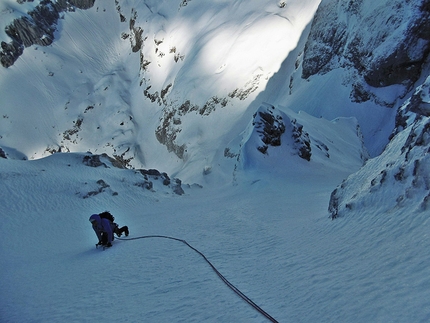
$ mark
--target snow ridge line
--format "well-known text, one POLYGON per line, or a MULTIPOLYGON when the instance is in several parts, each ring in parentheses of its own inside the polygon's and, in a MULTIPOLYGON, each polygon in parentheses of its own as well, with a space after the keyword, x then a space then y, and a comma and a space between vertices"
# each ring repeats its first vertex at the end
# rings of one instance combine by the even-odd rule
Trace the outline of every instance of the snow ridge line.
POLYGON ((224 277, 217 269, 207 258, 204 254, 197 249, 191 245, 185 240, 173 237, 161 235, 148 235, 146 236, 142 236, 130 238, 117 238, 115 239, 126 241, 136 240, 150 238, 160 238, 178 241, 184 244, 197 253, 206 261, 219 277, 223 282, 239 296, 264 316, 270 321, 274 323, 278 323, 278 321, 265 311, 242 292, 235 286, 224 277))

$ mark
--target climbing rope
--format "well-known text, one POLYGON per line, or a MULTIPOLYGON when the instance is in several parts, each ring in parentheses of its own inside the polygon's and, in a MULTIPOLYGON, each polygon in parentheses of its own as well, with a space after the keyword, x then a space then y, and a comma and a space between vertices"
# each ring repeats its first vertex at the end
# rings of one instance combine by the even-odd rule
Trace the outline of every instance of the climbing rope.
POLYGON ((265 311, 242 292, 225 278, 207 258, 204 254, 184 240, 168 236, 160 235, 150 235, 146 236, 142 236, 129 238, 117 238, 115 239, 127 241, 135 240, 151 238, 160 238, 178 241, 184 244, 197 253, 206 261, 223 282, 239 296, 255 309, 272 322, 277 323, 279 322, 265 311))

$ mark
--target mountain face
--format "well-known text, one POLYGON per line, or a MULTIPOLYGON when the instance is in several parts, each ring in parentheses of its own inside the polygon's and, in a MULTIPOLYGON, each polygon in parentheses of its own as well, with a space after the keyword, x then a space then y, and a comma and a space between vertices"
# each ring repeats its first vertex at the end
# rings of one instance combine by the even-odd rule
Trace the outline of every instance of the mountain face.
POLYGON ((413 203, 418 210, 428 206, 428 185, 429 80, 430 2, 423 0, 397 1, 344 0, 270 1, 218 1, 208 4, 193 0, 145 1, 16 1, 8 0, 1 4, 1 61, 0 84, 2 117, 0 121, 0 156, 10 158, 39 158, 57 152, 89 151, 97 154, 106 153, 127 167, 160 169, 189 182, 210 183, 218 180, 236 181, 239 172, 253 167, 255 163, 281 168, 292 160, 313 168, 322 163, 335 167, 362 168, 347 179, 333 192, 329 208, 332 218, 358 211, 361 206, 371 206, 380 191, 397 187, 395 200, 386 203, 387 209, 413 203))
POLYGON ((390 137, 391 141, 381 155, 370 161, 358 172, 345 181, 333 192, 330 202, 329 210, 333 219, 345 213, 359 213, 367 207, 376 207, 383 191, 393 190, 393 200, 383 205, 387 208, 380 211, 387 212, 393 208, 407 207, 412 209, 425 210, 429 208, 429 181, 430 165, 428 157, 429 147, 428 78, 429 41, 430 1, 391 2, 379 3, 368 1, 347 2, 339 1, 322 1, 314 19, 309 37, 305 47, 302 77, 307 78, 315 74, 324 74, 335 68, 346 68, 354 71, 350 96, 353 102, 373 101, 377 104, 392 107, 400 100, 407 98, 405 102, 397 111, 395 129, 390 137), (388 97, 389 88, 396 88, 388 97), (327 17, 334 22, 327 25, 327 17))
MULTIPOLYGON (((4 21, 6 30, 14 29, 23 20, 29 20, 37 27, 46 19, 32 12, 54 12, 52 22, 42 28, 46 33, 34 32, 37 38, 50 38, 52 26, 56 25, 55 42, 36 42, 38 46, 18 47, 24 51, 13 65, 2 71, 3 97, 5 102, 2 141, 3 150, 15 149, 29 158, 39 158, 55 152, 84 151, 109 154, 133 167, 159 168, 182 176, 186 173, 198 178, 208 165, 219 164, 219 159, 224 160, 223 152, 229 142, 243 131, 255 111, 248 110, 248 106, 264 88, 290 51, 296 46, 303 30, 312 18, 318 4, 315 0, 303 1, 287 5, 270 1, 218 1, 209 5, 195 1, 178 1, 118 1, 86 3, 79 7, 68 2, 58 10, 59 2, 41 1, 37 2, 7 3, 2 11, 12 13, 4 21), (30 105, 32 113, 32 123, 21 119, 26 114, 30 105), (19 91, 12 85, 17 82, 24 83, 19 91), (14 128, 27 129, 23 133, 15 132, 14 128), (28 9, 23 18, 18 14, 28 9), (41 21, 27 17, 38 16, 41 21)), ((4 44, 20 43, 17 36, 13 39, 6 33, 2 36, 4 44)), ((25 34, 24 28, 18 35, 25 34)))

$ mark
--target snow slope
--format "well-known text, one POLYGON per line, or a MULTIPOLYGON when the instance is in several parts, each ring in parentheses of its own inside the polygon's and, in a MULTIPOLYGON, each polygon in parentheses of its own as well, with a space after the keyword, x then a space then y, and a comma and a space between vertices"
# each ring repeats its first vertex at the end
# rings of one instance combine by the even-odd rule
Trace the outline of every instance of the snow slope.
POLYGON ((115 215, 118 224, 130 226, 131 236, 165 235, 183 239, 202 252, 226 278, 279 322, 364 322, 413 322, 426 321, 430 314, 427 303, 429 297, 430 275, 427 255, 429 223, 424 212, 412 217, 393 212, 380 215, 375 211, 367 216, 329 221, 326 209, 331 190, 349 173, 355 171, 357 167, 342 171, 303 160, 296 156, 290 157, 290 166, 280 173, 266 173, 260 165, 239 174, 240 180, 233 186, 200 188, 184 186, 185 195, 179 196, 160 184, 151 191, 135 186, 143 177, 136 171, 113 168, 108 160, 101 159, 108 167, 89 167, 82 163, 83 154, 56 154, 50 157, 32 161, 19 161, 0 159, 0 169, 2 205, 0 264, 1 268, 0 293, 1 303, 0 316, 2 322, 54 322, 58 321, 99 322, 110 320, 132 322, 264 322, 265 318, 226 287, 200 256, 180 242, 157 238, 128 241, 115 240, 112 248, 105 251, 95 248, 96 237, 88 221, 90 214, 108 209, 115 215), (100 178, 110 186, 99 194, 84 198, 88 192, 97 190, 100 178))

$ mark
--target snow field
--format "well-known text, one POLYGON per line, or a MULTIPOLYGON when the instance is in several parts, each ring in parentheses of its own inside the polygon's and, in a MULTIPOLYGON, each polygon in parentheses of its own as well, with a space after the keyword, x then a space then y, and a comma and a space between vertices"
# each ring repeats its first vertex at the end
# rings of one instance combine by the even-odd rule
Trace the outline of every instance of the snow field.
POLYGON ((1 196, 8 196, 1 203, 7 212, 3 216, 0 254, 2 273, 0 292, 3 304, 0 315, 6 322, 54 322, 58 320, 103 322, 106 316, 114 320, 134 321, 216 322, 220 321, 265 322, 265 318, 228 289, 199 255, 179 242, 156 238, 131 241, 115 241, 111 249, 104 251, 94 248, 96 238, 88 221, 89 214, 107 209, 115 215, 117 223, 130 226, 131 237, 159 234, 184 239, 205 254, 221 273, 245 294, 280 322, 387 321, 399 322, 425 320, 428 314, 426 301, 430 284, 426 255, 429 245, 427 237, 429 223, 423 213, 407 217, 395 212, 381 215, 371 213, 355 218, 328 220, 327 203, 331 190, 348 174, 337 171, 306 168, 306 164, 277 175, 264 174, 259 168, 240 173, 237 186, 218 188, 187 188, 185 196, 178 196, 160 189, 153 193, 133 186, 137 176, 133 171, 102 167, 92 168, 81 164, 81 155, 60 154, 36 161, 1 160, 1 196), (103 179, 112 189, 83 200, 77 191, 86 193, 97 179, 103 179))

